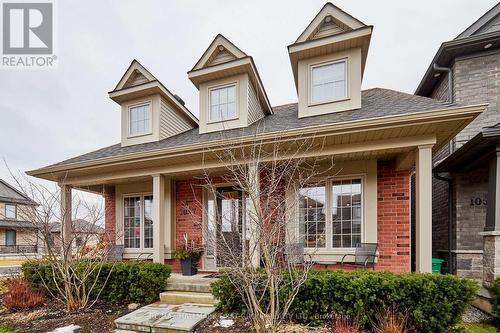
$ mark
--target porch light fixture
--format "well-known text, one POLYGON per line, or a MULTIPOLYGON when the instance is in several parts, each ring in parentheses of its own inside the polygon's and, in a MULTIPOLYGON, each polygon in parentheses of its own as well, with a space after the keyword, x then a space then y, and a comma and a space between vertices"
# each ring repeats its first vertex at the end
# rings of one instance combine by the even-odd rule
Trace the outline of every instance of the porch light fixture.
POLYGON ((492 43, 487 43, 489 44, 484 45, 484 49, 487 49, 491 47, 492 45, 492 43))
POLYGON ((442 74, 438 72, 434 74, 435 79, 436 78, 440 76, 442 74))

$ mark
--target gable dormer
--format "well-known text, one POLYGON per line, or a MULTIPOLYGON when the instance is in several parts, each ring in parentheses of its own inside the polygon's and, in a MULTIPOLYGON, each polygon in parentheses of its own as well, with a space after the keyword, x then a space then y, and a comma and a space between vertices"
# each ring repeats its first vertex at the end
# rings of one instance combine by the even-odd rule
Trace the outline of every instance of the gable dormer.
POLYGON ((185 106, 183 101, 178 96, 173 94, 145 68, 139 62, 134 60, 120 80, 114 90, 109 93, 110 98, 121 106, 121 145, 125 146, 158 141, 184 132, 197 126, 198 121, 185 106))
POLYGON ((361 108, 361 85, 373 26, 368 26, 330 3, 327 3, 292 45, 288 45, 288 50, 299 100, 298 113, 299 118, 356 109, 361 108))
POLYGON ((199 90, 199 109, 200 113, 199 132, 204 133, 246 127, 257 121, 266 115, 272 113, 272 110, 252 57, 243 52, 223 36, 218 34, 195 65, 192 70, 188 72, 188 77, 199 90))

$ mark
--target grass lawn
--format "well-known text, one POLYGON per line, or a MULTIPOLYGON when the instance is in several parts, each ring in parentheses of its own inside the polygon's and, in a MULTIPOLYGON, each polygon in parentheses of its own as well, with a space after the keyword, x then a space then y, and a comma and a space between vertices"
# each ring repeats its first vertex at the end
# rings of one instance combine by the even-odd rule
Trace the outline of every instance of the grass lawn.
POLYGON ((9 325, 4 323, 0 323, 0 333, 15 333, 16 331, 9 325))
POLYGON ((455 332, 462 333, 496 333, 497 331, 494 327, 489 325, 483 324, 467 324, 463 323, 459 325, 459 329, 455 332))
POLYGON ((0 260, 0 267, 5 266, 10 266, 23 265, 21 264, 27 260, 0 260))

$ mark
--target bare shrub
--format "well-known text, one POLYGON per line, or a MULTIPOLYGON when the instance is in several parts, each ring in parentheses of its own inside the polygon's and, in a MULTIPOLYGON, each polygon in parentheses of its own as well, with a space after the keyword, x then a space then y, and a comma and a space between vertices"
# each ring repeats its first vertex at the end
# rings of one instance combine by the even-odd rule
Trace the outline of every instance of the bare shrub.
POLYGON ((408 314, 404 311, 398 311, 395 307, 391 307, 391 308, 384 311, 378 316, 376 320, 373 324, 373 333, 409 333, 409 329, 407 328, 408 318, 408 314))
POLYGON ((362 332, 361 328, 357 322, 352 318, 346 315, 336 315, 333 320, 332 329, 332 333, 360 333, 362 332))
POLYGON ((7 283, 7 292, 4 298, 4 304, 7 309, 12 310, 30 309, 39 306, 45 302, 46 298, 41 292, 33 290, 28 283, 24 278, 12 278, 7 283))

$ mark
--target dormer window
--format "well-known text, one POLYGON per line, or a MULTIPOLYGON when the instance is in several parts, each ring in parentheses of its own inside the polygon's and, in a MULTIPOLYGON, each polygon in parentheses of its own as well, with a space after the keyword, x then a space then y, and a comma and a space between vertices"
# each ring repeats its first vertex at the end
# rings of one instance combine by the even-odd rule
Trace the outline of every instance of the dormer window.
POLYGON ((311 65, 311 74, 310 104, 318 104, 332 102, 347 99, 347 59, 326 63, 311 65))
POLYGON ((236 83, 228 85, 209 89, 210 93, 209 94, 209 122, 215 122, 229 120, 237 118, 236 99, 236 83))
POLYGON ((148 134, 150 134, 152 130, 152 122, 151 107, 151 103, 148 102, 143 104, 131 106, 129 108, 129 136, 138 136, 148 134))

